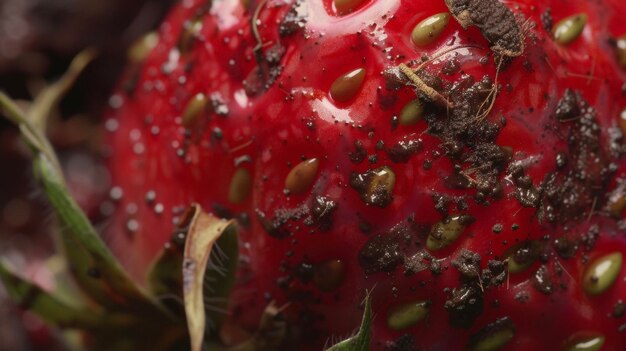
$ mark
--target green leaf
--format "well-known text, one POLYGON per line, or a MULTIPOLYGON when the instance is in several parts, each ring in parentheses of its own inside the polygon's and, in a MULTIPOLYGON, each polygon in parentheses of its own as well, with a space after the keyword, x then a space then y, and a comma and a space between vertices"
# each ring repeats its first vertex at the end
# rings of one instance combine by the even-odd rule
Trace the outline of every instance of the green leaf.
POLYGON ((6 264, 0 261, 0 279, 5 287, 10 297, 22 308, 30 310, 41 318, 47 322, 63 328, 92 327, 98 324, 99 320, 98 315, 95 311, 85 310, 69 305, 36 285, 20 277, 11 271, 6 264))
POLYGON ((371 337, 371 325, 372 319, 371 302, 371 298, 368 293, 364 302, 364 312, 360 328, 357 334, 328 348, 327 351, 368 351, 371 337))
POLYGON ((183 294, 192 351, 201 351, 207 324, 207 318, 205 302, 213 298, 224 300, 232 287, 235 271, 233 266, 236 262, 236 255, 228 257, 226 266, 220 267, 228 254, 233 254, 232 249, 237 253, 237 231, 233 221, 225 221, 202 211, 199 205, 193 205, 193 210, 186 241, 183 260, 183 294), (232 252, 222 251, 216 244, 221 237, 224 237, 225 249, 232 252), (206 272, 216 271, 218 275, 206 272), (205 288, 205 283, 212 286, 205 288))

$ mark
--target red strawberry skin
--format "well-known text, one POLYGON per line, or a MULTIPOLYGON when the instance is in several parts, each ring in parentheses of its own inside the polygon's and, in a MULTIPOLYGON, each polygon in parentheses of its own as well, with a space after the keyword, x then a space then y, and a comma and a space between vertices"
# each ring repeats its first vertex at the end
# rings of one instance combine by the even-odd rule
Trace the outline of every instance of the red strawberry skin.
POLYGON ((419 47, 411 42, 411 29, 424 18, 449 10, 444 1, 365 1, 351 13, 339 17, 331 1, 253 1, 248 10, 237 0, 191 1, 177 5, 159 31, 159 44, 144 61, 132 64, 119 92, 111 98, 112 108, 107 120, 109 164, 113 185, 111 202, 116 209, 106 233, 113 249, 138 278, 169 238, 173 224, 189 204, 197 201, 207 210, 238 218, 242 224, 240 280, 232 299, 231 317, 240 325, 253 331, 262 310, 272 300, 289 305, 287 313, 302 342, 300 349, 318 350, 329 340, 348 334, 358 325, 362 312, 359 304, 368 290, 372 291, 374 319, 372 350, 400 349, 395 340, 406 334, 405 343, 430 350, 466 350, 484 327, 506 316, 515 333, 503 350, 558 350, 576 332, 595 332, 605 337, 603 350, 622 350, 626 344, 625 318, 613 315, 620 300, 626 300, 626 274, 622 268, 613 284, 599 296, 585 293, 584 273, 593 261, 612 253, 626 254, 623 212, 608 216, 609 198, 626 174, 626 165, 621 148, 620 114, 626 105, 626 72, 616 59, 614 39, 626 33, 626 4, 618 0, 592 1, 503 1, 515 15, 525 44, 523 54, 499 65, 484 34, 475 26, 466 30, 453 18, 432 44, 419 47), (479 82, 485 75, 498 82, 500 92, 484 125, 498 130, 485 145, 496 145, 513 151, 495 175, 501 195, 481 197, 477 184, 459 189, 451 186, 455 164, 468 171, 472 146, 462 145, 461 157, 450 151, 452 139, 432 131, 440 119, 446 121, 446 110, 425 103, 432 115, 411 126, 398 125, 392 121, 416 95, 411 85, 392 90, 384 71, 425 57, 437 58, 423 66, 430 75, 440 77, 450 100, 456 101, 449 88, 470 76, 479 82), (514 246, 530 241, 540 244, 541 255, 529 268, 493 285, 463 273, 462 249, 480 255, 480 270, 488 268, 490 260, 503 261, 514 246), (395 181, 389 201, 366 203, 353 178, 384 166, 394 171, 395 181), (460 213, 473 219, 459 239, 439 251, 425 249, 428 236, 436 223, 460 213), (429 301, 428 317, 410 328, 394 332, 386 322, 392 308, 414 301, 429 301), (567 46, 553 41, 549 24, 580 12, 588 16, 582 35, 567 46), (336 78, 361 67, 365 72, 363 83, 350 100, 338 103, 329 92, 336 78), (311 184, 301 192, 285 192, 287 175, 302 161, 316 158, 318 166, 311 184), (228 200, 231 180, 240 167, 251 174, 251 193, 236 205, 228 200), (339 260, 344 270, 331 289, 322 289, 315 275, 322 263, 339 260), (189 101, 200 92, 206 96, 209 105, 187 129, 182 122, 189 101), (452 295, 471 285, 483 308, 461 303, 467 310, 454 315, 452 295), (250 22, 255 6, 262 6, 257 21, 265 79, 256 79, 255 39, 250 22), (441 267, 406 274, 412 254, 428 252, 441 267), (513 173, 518 164, 538 199, 533 205, 516 195, 528 189, 513 173), (184 41, 189 36, 190 20, 203 24, 195 40, 184 41), (558 119, 559 110, 578 104, 578 113, 558 119), (420 145, 402 156, 392 150, 408 145, 420 145), (562 242, 576 242, 571 253, 563 254, 562 242), (364 160, 359 161, 355 141, 362 145, 364 160), (575 96, 573 105, 566 103, 566 96, 575 96), (404 227, 399 236, 391 228, 404 227), (557 159, 569 160, 559 168, 557 159))

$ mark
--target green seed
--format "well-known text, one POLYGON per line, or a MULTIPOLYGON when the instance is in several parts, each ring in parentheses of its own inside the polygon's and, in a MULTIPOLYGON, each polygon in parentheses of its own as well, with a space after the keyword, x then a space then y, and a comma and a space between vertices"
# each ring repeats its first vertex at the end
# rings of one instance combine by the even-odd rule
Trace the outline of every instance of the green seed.
POLYGON ((605 341, 605 337, 599 334, 586 332, 583 332, 572 335, 567 341, 564 348, 564 351, 600 351, 605 341))
POLYGON ((418 301, 399 306, 391 310, 388 315, 387 322, 388 326, 392 329, 397 330, 405 329, 414 326, 424 319, 427 316, 428 312, 429 303, 424 301, 418 301))
POLYGON ((500 349, 508 343, 514 336, 514 330, 506 329, 496 332, 482 340, 471 349, 474 351, 495 351, 500 349))
POLYGON ((624 69, 626 69, 626 35, 623 35, 616 40, 616 51, 618 62, 619 65, 624 69))
POLYGON ((429 251, 436 251, 444 248, 456 241, 465 229, 465 225, 461 223, 463 221, 461 216, 450 217, 448 220, 436 223, 431 230, 430 235, 428 236, 426 245, 429 251))
POLYGON ((231 180, 229 190, 229 201, 234 204, 239 204, 245 201, 250 196, 252 188, 252 178, 250 173, 247 169, 243 168, 239 168, 234 174, 231 180))
POLYGON ((508 272, 513 274, 522 272, 527 269, 535 262, 537 254, 537 244, 534 242, 524 242, 513 247, 508 255, 508 272))
POLYGON ((428 17, 417 24, 412 31, 411 38, 413 42, 416 46, 425 46, 430 44, 435 41, 440 34, 441 34, 448 24, 450 17, 450 13, 444 12, 428 17))
POLYGON ((532 264, 534 262, 526 262, 521 264, 516 261, 513 257, 509 257, 508 260, 508 269, 509 273, 513 273, 513 274, 522 272, 529 268, 532 264))
POLYGON ((182 116, 182 125, 186 128, 190 128, 194 126, 204 111, 207 105, 207 100, 206 96, 202 93, 198 93, 188 102, 182 116))
POLYGON ((475 351, 495 351, 500 349, 508 343, 515 335, 515 328, 509 317, 504 317, 493 323, 491 323, 477 333, 471 336, 470 341, 470 350, 475 351))
POLYGON ((420 121, 423 115, 423 107, 420 101, 417 99, 406 104, 403 108, 400 114, 399 121, 400 124, 406 126, 414 125, 420 121))
POLYGON ((337 102, 344 103, 352 99, 356 96, 363 84, 365 77, 366 70, 362 68, 358 68, 343 75, 334 81, 330 89, 330 97, 337 102))
POLYGON ((155 32, 151 32, 146 34, 142 37, 136 40, 129 49, 128 56, 129 61, 133 63, 139 63, 143 62, 152 50, 157 46, 159 39, 159 35, 155 32))
POLYGON ((330 292, 335 290, 340 287, 344 280, 345 276, 345 264, 340 260, 330 260, 316 265, 314 266, 313 282, 319 290, 326 292, 330 292))
POLYGON ((571 43, 578 38, 583 31, 585 27, 587 20, 587 15, 580 13, 563 19, 556 24, 553 28, 553 37, 556 42, 563 45, 567 45, 571 43))
POLYGON ((335 9, 336 9, 338 15, 343 16, 348 14, 352 12, 361 4, 366 0, 334 0, 335 9))
POLYGON ((621 271, 622 261, 622 255, 619 251, 596 259, 587 269, 584 275, 583 285, 585 292, 589 295, 598 295, 604 292, 610 288, 616 280, 621 271))
POLYGON ((310 189, 316 177, 319 166, 319 160, 315 158, 301 162, 292 169, 286 178, 285 183, 285 188, 290 194, 295 195, 301 194, 310 189))

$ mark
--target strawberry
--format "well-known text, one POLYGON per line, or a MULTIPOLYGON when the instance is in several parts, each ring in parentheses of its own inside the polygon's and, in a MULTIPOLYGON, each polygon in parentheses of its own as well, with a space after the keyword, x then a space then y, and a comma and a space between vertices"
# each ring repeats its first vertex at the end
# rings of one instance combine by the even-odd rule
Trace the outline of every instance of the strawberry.
POLYGON ((626 26, 620 17, 626 10, 623 1, 504 1, 490 0, 384 1, 380 0, 216 1, 189 0, 175 7, 158 32, 140 40, 131 53, 131 64, 119 90, 111 97, 106 151, 113 187, 103 209, 114 212, 105 237, 134 276, 140 277, 167 240, 186 207, 194 201, 220 217, 237 219, 241 228, 239 268, 222 342, 237 343, 239 334, 253 333, 266 306, 272 301, 283 308, 289 331, 282 342, 300 350, 315 350, 357 328, 363 312, 360 302, 370 290, 373 313, 371 350, 575 350, 621 350, 626 342, 626 273, 621 264, 626 250, 626 162, 623 135, 626 131, 626 26))

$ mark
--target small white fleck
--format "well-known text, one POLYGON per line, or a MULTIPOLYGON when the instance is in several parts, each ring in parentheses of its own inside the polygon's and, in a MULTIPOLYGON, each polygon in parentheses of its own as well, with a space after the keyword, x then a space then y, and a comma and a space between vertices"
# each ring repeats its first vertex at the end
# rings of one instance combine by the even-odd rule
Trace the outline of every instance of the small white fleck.
POLYGON ((119 122, 115 119, 108 119, 105 123, 105 129, 110 132, 113 132, 117 130, 119 126, 119 122))
POLYGON ((112 188, 111 189, 109 193, 110 198, 115 201, 119 201, 123 196, 123 192, 122 188, 116 186, 112 188))
POLYGON ((124 101, 121 95, 117 94, 113 95, 112 95, 109 100, 109 106, 114 109, 118 109, 121 108, 124 102, 124 101))

